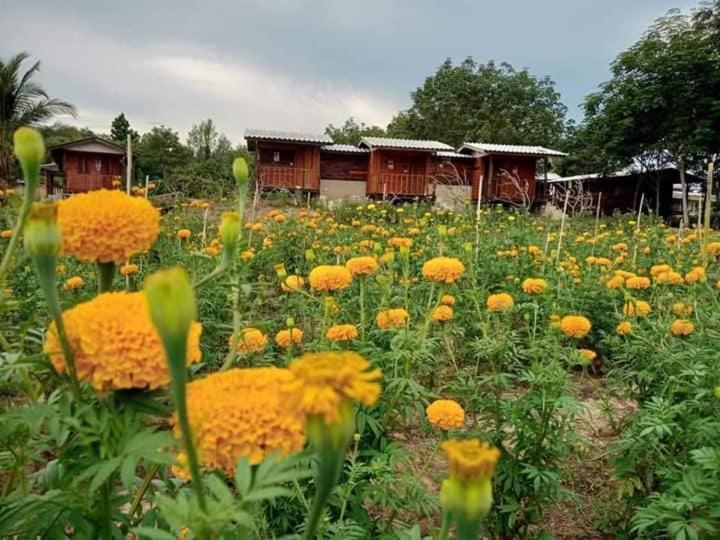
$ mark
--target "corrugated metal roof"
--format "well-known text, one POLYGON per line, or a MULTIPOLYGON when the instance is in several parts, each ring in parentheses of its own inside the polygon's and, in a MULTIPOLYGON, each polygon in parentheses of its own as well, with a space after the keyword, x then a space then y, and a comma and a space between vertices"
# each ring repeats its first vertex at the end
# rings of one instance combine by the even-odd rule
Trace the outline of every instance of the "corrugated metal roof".
POLYGON ((568 154, 555 150, 546 148, 541 146, 497 144, 477 142, 465 142, 459 150, 468 149, 478 152, 491 153, 496 153, 519 154, 531 156, 565 156, 568 154))
POLYGON ((370 147, 395 149, 422 150, 435 151, 439 150, 454 151, 451 146, 441 142, 432 140, 422 140, 376 137, 363 137, 360 143, 370 147))
POLYGON ((248 128, 245 132, 245 139, 259 139, 285 141, 301 142, 323 144, 331 144, 332 140, 328 135, 324 134, 296 132, 284 131, 279 131, 263 129, 248 128))
POLYGON ((333 152, 348 153, 366 153, 369 151, 367 149, 348 144, 332 144, 328 145, 321 146, 321 151, 333 152))
POLYGON ((467 154, 463 154, 453 151, 437 151, 433 154, 438 157, 449 158, 459 158, 472 159, 472 156, 467 154))

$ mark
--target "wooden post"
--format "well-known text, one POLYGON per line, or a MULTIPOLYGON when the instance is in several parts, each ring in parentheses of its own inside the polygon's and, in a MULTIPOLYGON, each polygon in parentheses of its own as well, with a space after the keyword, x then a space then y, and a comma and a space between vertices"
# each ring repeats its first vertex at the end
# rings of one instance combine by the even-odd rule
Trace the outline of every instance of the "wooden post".
POLYGON ((644 202, 644 198, 645 194, 644 191, 641 195, 640 205, 639 206, 636 221, 636 230, 634 246, 634 250, 632 264, 634 270, 636 266, 636 261, 638 249, 638 239, 640 231, 640 225, 641 221, 642 209, 644 202))
POLYGON ((568 203, 569 202, 570 188, 566 189, 566 194, 563 208, 563 212, 561 220, 561 224, 558 241, 557 250, 555 261, 556 266, 558 264, 560 256, 563 235, 568 203))
POLYGON ((145 182, 145 187, 144 191, 145 199, 148 199, 148 189, 149 179, 149 175, 146 175, 145 182))
POLYGON ((596 214, 596 218, 594 231, 594 235, 593 246, 591 251, 591 255, 594 256, 595 249, 598 236, 599 223, 601 208, 602 192, 598 192, 598 200, 596 214))
POLYGON ((475 240, 475 263, 476 265, 479 255, 479 246, 480 226, 479 226, 481 210, 482 193, 483 185, 484 175, 481 174, 479 179, 478 194, 476 207, 475 240))
POLYGON ((714 162, 711 157, 708 163, 705 209, 704 225, 705 231, 703 245, 703 261, 707 267, 707 252, 706 248, 710 234, 711 228, 711 214, 712 208, 713 186, 714 162))
POLYGON ((129 133, 127 136, 127 164, 126 187, 126 192, 129 196, 131 192, 132 168, 132 141, 131 136, 129 133))

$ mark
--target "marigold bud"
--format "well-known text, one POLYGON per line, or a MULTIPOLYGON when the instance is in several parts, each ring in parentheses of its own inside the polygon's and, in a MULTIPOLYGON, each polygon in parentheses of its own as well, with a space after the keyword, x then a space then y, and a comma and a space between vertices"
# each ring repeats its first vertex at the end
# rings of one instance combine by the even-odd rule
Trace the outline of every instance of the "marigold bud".
POLYGON ((57 222, 57 207, 55 203, 35 203, 32 208, 31 214, 24 228, 24 246, 29 255, 34 257, 39 256, 56 256, 60 253, 61 245, 61 235, 60 228, 57 222))
POLYGON ((145 289, 147 296, 151 318, 166 346, 179 340, 184 345, 187 334, 192 323, 196 318, 196 311, 194 293, 186 271, 180 267, 176 267, 157 272, 145 279, 145 289))
POLYGON ((45 147, 42 135, 37 130, 26 127, 22 127, 14 132, 14 152, 22 167, 26 182, 26 196, 32 196, 37 186, 39 175, 39 171, 40 165, 45 155, 45 147))
POLYGON ((219 228, 219 233, 225 250, 232 252, 231 255, 233 254, 237 245, 237 241, 242 231, 242 226, 240 216, 238 212, 224 212, 222 215, 221 222, 219 228))
POLYGON ((246 161, 243 157, 237 157, 233 162, 232 169, 234 178, 240 187, 246 186, 248 181, 249 175, 249 170, 248 165, 246 161))

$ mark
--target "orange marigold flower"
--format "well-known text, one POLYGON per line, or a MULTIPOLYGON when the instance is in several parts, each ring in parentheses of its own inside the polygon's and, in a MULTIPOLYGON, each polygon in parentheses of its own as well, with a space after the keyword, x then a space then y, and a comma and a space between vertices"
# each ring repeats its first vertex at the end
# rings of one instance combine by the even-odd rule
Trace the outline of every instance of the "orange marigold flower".
POLYGON ((535 295, 543 293, 547 286, 547 282, 543 279, 539 278, 528 278, 523 281, 522 286, 522 290, 527 294, 535 295))
POLYGON ((583 358, 589 363, 590 363, 595 360, 596 356, 597 358, 597 354, 595 351, 588 349, 579 349, 579 351, 583 358))
POLYGON ((120 269, 120 274, 124 276, 128 276, 139 272, 139 266, 136 264, 131 264, 130 263, 123 265, 120 269))
POLYGON ((487 307, 489 311, 496 312, 505 311, 511 309, 514 305, 514 301, 511 295, 507 293, 497 293, 489 296, 486 302, 487 307))
POLYGON ((591 329, 592 325, 590 321, 586 317, 578 315, 566 315, 560 322, 560 329, 567 337, 582 338, 588 334, 591 329))
POLYGON ((389 244, 397 248, 406 247, 411 247, 413 243, 413 239, 402 237, 394 237, 390 239, 389 244))
POLYGON ((458 258, 444 257, 437 257, 424 263, 422 273, 426 280, 448 283, 453 283, 465 272, 465 268, 462 262, 458 258))
POLYGON ((309 282, 311 287, 318 291, 336 291, 344 289, 348 287, 352 280, 352 275, 346 267, 338 265, 322 265, 314 268, 309 275, 309 282))
POLYGON ((630 301, 626 302, 623 308, 623 312, 625 316, 632 317, 643 317, 648 315, 652 311, 650 304, 644 301, 640 300, 630 301))
POLYGON ((451 306, 455 304, 456 300, 454 296, 450 295, 443 295, 441 298, 441 303, 445 305, 451 306))
POLYGON ((453 316, 453 309, 449 306, 445 305, 441 305, 433 310, 431 317, 433 321, 439 322, 443 322, 452 320, 453 316))
MULTIPOLYGON (((259 352, 265 349, 268 343, 268 338, 263 332, 255 328, 250 327, 242 330, 237 338, 237 351, 241 353, 248 353, 259 352)), ((232 346, 233 336, 230 336, 230 342, 232 346)))
POLYGON ((377 261, 373 257, 367 256, 350 258, 346 263, 345 266, 353 276, 358 275, 365 275, 373 273, 378 267, 377 261))
MULTIPOLYGON (((305 440, 304 434, 305 422, 301 413, 295 408, 286 406, 289 400, 297 398, 291 395, 291 386, 295 379, 290 370, 273 367, 236 369, 215 373, 194 381, 187 385, 187 404, 189 420, 202 464, 209 468, 221 469, 229 476, 233 475, 238 461, 246 456, 251 464, 258 464, 275 451, 285 455, 299 451, 303 448, 305 440)), ((173 430, 178 437, 181 432, 179 426, 175 425, 173 430)))
POLYGON ((606 282, 606 287, 612 289, 616 289, 623 286, 625 283, 625 279, 623 276, 619 275, 615 275, 610 279, 606 282))
POLYGON ((289 275, 281 284, 282 291, 291 293, 296 291, 302 288, 305 282, 301 276, 295 275, 289 275))
POLYGON ((677 272, 673 271, 667 271, 655 275, 656 282, 660 284, 679 285, 685 283, 682 275, 677 272))
POLYGON ((5 239, 9 239, 11 238, 13 234, 12 230, 8 229, 6 229, 1 231, 0 232, 0 238, 5 239))
POLYGON ((627 279, 625 283, 626 288, 638 290, 642 289, 646 289, 650 287, 650 280, 646 277, 634 276, 627 279))
POLYGON ((84 279, 79 276, 73 276, 65 281, 64 286, 63 285, 64 290, 74 290, 80 288, 84 285, 84 279))
POLYGON ((686 317, 692 315, 693 311, 693 306, 689 304, 679 303, 673 303, 672 309, 674 314, 680 317, 686 317))
POLYGON ((351 324, 341 324, 332 326, 327 330, 326 335, 327 339, 334 342, 349 341, 358 337, 358 333, 357 328, 351 324))
MULTIPOLYGON (((99 391, 136 388, 141 389, 153 389, 167 385, 170 381, 165 352, 160 337, 151 321, 145 292, 116 292, 100 294, 92 300, 78 305, 64 312, 63 317, 69 342, 73 350, 76 370, 78 378, 86 381, 99 391)), ((51 323, 46 336, 44 348, 57 372, 63 372, 66 366, 55 324, 51 323)), ((199 361, 201 357, 199 345, 201 330, 200 323, 192 323, 188 338, 187 365, 199 361)))
POLYGON ((335 352, 307 353, 293 361, 289 368, 296 378, 290 385, 299 396, 298 408, 307 415, 323 417, 326 423, 331 424, 340 421, 340 406, 349 401, 358 401, 367 406, 373 405, 379 398, 381 391, 380 382, 383 372, 378 368, 369 370, 370 364, 363 356, 351 351, 335 352))
POLYGON ((427 418, 431 425, 438 427, 444 430, 457 429, 461 428, 464 424, 465 412, 463 408, 454 400, 440 399, 432 402, 426 409, 427 418))
POLYGON ((405 325, 409 318, 409 314, 404 308, 396 308, 394 309, 390 309, 379 312, 376 318, 377 325, 382 329, 396 328, 405 325))
POLYGON ((689 271, 685 276, 685 281, 689 284, 693 284, 698 282, 702 280, 706 277, 706 270, 702 267, 695 267, 689 271))
POLYGON ((277 345, 283 348, 288 348, 292 344, 298 345, 302 343, 304 335, 303 331, 298 328, 282 329, 277 333, 275 337, 275 341, 277 345))
POLYGON ((709 254, 714 257, 720 257, 720 242, 711 242, 707 244, 706 249, 709 254))
POLYGON ((632 324, 631 322, 627 321, 623 321, 616 326, 616 333, 622 336, 625 336, 631 334, 633 329, 632 324))
POLYGON ((500 457, 500 453, 498 449, 476 439, 458 440, 451 439, 441 443, 441 448, 445 453, 449 462, 450 477, 465 482, 475 482, 481 480, 486 480, 490 478, 500 457))
POLYGON ((672 271, 672 267, 670 265, 666 264, 659 264, 657 265, 653 265, 650 270, 651 275, 655 277, 661 274, 666 273, 672 271))
POLYGON ((99 190, 73 196, 60 202, 58 206, 58 221, 62 236, 62 251, 83 261, 121 264, 135 254, 149 249, 159 234, 160 213, 147 199, 128 196, 123 191, 113 190, 99 190))
POLYGON ((672 323, 671 328, 671 333, 675 336, 686 336, 692 334, 694 331, 694 324, 688 320, 684 319, 677 319, 672 323))

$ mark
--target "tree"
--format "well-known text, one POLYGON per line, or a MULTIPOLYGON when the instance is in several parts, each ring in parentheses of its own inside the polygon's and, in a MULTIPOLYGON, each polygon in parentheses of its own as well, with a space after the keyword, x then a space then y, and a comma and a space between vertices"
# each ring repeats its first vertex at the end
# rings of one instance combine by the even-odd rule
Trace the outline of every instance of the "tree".
POLYGON ((45 141, 47 147, 72 141, 92 137, 96 135, 93 131, 88 128, 81 128, 58 122, 56 122, 51 125, 41 126, 39 128, 45 141))
POLYGON ((192 158, 192 151, 182 143, 177 132, 163 125, 154 127, 148 132, 143 134, 137 145, 137 156, 138 166, 141 172, 153 178, 161 178, 165 179, 170 172, 177 168, 188 164, 192 158))
POLYGON ((63 114, 69 114, 75 116, 75 108, 68 102, 55 98, 50 98, 43 88, 31 79, 40 71, 40 61, 35 62, 29 69, 22 71, 22 63, 30 57, 28 53, 22 52, 11 57, 6 61, 0 59, 0 186, 9 181, 12 175, 14 163, 12 145, 12 137, 15 130, 22 126, 35 126, 50 119, 55 116, 63 114))
POLYGON ((130 128, 130 124, 123 112, 118 116, 113 119, 111 126, 111 136, 112 140, 119 144, 124 145, 127 141, 127 137, 129 134, 135 143, 139 138, 139 133, 136 131, 130 128))
POLYGON ((378 126, 369 126, 362 122, 358 124, 353 117, 349 117, 342 126, 336 128, 333 124, 329 124, 325 129, 325 134, 331 137, 334 143, 339 144, 348 144, 357 145, 363 137, 369 136, 374 137, 381 137, 386 135, 385 130, 378 126))
POLYGON ((195 158, 202 161, 210 159, 217 146, 219 135, 211 118, 201 122, 197 125, 193 125, 188 135, 188 145, 192 151, 195 158))
POLYGON ((555 145, 561 138, 565 128, 566 107, 562 103, 553 81, 549 77, 537 78, 526 70, 516 71, 510 64, 504 63, 497 65, 492 61, 486 64, 478 64, 469 57, 456 67, 449 58, 418 88, 412 93, 412 107, 399 113, 388 126, 388 134, 392 136, 427 139, 437 139, 457 147, 465 141, 477 141, 497 143, 555 145))
POLYGON ((621 161, 631 160, 641 155, 667 155, 678 169, 683 191, 683 218, 688 224, 687 191, 685 177, 686 169, 694 161, 706 159, 720 150, 720 55, 718 55, 717 30, 710 13, 687 15, 673 9, 667 15, 656 20, 639 41, 618 56, 612 65, 612 78, 601 86, 601 90, 586 99, 586 122, 588 126, 601 126, 603 151, 606 156, 621 161))

